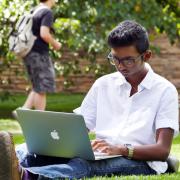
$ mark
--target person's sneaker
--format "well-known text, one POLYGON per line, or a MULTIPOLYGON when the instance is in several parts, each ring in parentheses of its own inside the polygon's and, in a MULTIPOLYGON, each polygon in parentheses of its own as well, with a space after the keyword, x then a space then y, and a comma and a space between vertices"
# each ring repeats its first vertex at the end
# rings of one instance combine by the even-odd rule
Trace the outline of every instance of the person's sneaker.
POLYGON ((168 160, 167 158, 168 167, 168 171, 171 172, 178 172, 180 162, 179 161, 175 156, 169 155, 168 160))
POLYGON ((11 136, 8 132, 2 131, 0 131, 0 180, 21 180, 20 175, 18 167, 18 161, 16 155, 12 138, 12 134, 11 136))
POLYGON ((16 112, 17 109, 29 110, 31 109, 23 107, 19 107, 14 110, 12 111, 12 115, 14 119, 18 120, 17 110, 16 112))
POLYGON ((17 112, 18 111, 14 110, 12 112, 13 119, 14 118, 17 120, 18 119, 17 112))

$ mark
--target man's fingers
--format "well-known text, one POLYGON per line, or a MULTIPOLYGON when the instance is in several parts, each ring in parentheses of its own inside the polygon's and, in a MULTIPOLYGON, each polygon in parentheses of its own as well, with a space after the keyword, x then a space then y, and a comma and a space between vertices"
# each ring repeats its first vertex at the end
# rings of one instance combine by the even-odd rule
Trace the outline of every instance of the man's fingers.
POLYGON ((101 152, 106 153, 108 154, 109 152, 109 146, 104 146, 101 150, 101 152))
POLYGON ((92 147, 93 146, 99 143, 106 142, 104 140, 100 140, 96 139, 97 140, 92 140, 91 143, 92 147))
POLYGON ((107 146, 107 143, 103 141, 104 142, 95 142, 97 143, 92 146, 93 148, 93 150, 98 150, 96 149, 100 150, 105 146, 107 146))

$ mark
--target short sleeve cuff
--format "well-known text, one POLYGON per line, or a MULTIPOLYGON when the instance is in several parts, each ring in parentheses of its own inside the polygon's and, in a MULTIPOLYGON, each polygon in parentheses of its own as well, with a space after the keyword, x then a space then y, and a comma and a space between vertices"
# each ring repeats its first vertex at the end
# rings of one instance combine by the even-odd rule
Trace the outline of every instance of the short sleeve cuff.
POLYGON ((179 126, 177 122, 177 124, 173 122, 169 119, 170 120, 165 119, 167 120, 162 120, 157 123, 156 124, 156 130, 162 128, 170 128, 174 130, 174 137, 176 137, 179 133, 179 126), (164 123, 165 122, 167 123, 164 123))

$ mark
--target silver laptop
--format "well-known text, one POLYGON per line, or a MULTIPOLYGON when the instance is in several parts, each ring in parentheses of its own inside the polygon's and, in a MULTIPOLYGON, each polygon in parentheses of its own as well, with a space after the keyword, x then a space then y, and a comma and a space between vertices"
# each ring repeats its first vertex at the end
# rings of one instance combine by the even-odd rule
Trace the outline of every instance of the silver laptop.
POLYGON ((22 129, 26 142, 29 152, 36 154, 49 156, 69 158, 79 157, 88 160, 97 160, 116 157, 120 155, 111 156, 103 153, 93 152, 87 130, 83 117, 83 116, 72 113, 55 112, 47 111, 27 110, 21 109, 17 109, 18 120, 22 129))

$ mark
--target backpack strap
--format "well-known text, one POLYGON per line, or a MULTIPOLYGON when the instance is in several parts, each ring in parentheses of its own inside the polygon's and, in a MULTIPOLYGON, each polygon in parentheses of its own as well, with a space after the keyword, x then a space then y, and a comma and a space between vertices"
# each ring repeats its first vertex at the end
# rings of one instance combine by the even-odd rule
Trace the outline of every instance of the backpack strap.
POLYGON ((50 9, 50 8, 44 5, 39 5, 41 6, 37 6, 37 7, 33 9, 32 15, 34 16, 36 13, 43 9, 50 9))
POLYGON ((34 10, 35 12, 36 7, 35 7, 31 9, 30 10, 30 14, 33 14, 34 10))
MULTIPOLYGON (((36 13, 43 9, 51 9, 49 8, 48 7, 44 5, 40 5, 40 6, 35 7, 30 10, 29 13, 30 14, 34 16, 36 13)), ((12 29, 9 33, 8 35, 8 39, 13 33, 14 35, 14 31, 19 28, 23 21, 25 17, 24 17, 18 25, 18 27, 16 27, 17 23, 16 25, 17 22, 13 24, 12 29)))

